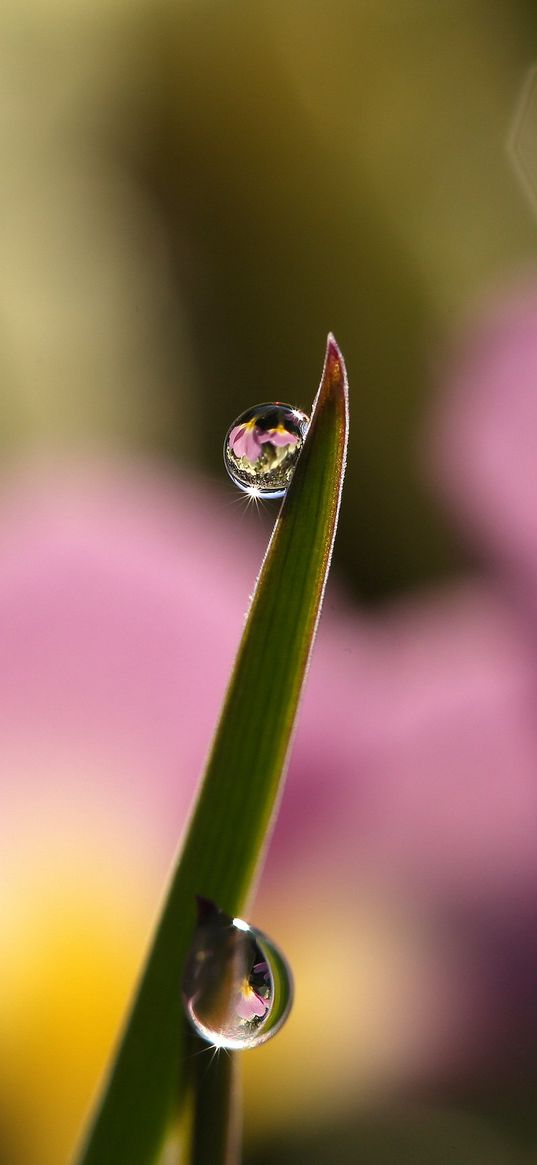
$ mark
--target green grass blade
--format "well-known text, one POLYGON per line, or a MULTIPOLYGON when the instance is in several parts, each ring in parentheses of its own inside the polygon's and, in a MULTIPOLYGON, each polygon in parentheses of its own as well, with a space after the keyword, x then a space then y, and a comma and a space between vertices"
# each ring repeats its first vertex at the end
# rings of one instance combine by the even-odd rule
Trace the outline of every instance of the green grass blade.
POLYGON ((205 1056, 200 1052, 193 1058, 191 1072, 191 1138, 186 1147, 185 1160, 191 1165, 235 1165, 240 1159, 240 1144, 242 1117, 241 1107, 239 1064, 241 1052, 226 1053, 220 1050, 215 1056, 204 1044, 205 1056))
POLYGON ((333 338, 329 337, 323 374, 304 445, 264 559, 200 793, 128 1023, 94 1123, 79 1159, 79 1165, 153 1165, 180 1102, 185 1080, 186 1034, 181 999, 182 970, 195 925, 195 894, 210 898, 232 916, 243 912, 274 815, 299 700, 319 616, 336 527, 346 455, 348 412, 346 376, 343 360, 333 338))

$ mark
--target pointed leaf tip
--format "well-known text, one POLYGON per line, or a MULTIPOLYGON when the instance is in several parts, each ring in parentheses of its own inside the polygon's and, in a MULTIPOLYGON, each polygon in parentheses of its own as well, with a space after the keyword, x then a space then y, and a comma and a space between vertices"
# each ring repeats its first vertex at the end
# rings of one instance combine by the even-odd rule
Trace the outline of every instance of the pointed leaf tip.
POLYGON ((343 358, 338 344, 333 333, 329 331, 327 338, 327 346, 326 355, 328 359, 336 359, 340 360, 343 358))
POLYGON ((344 405, 344 409, 348 408, 347 400, 348 386, 345 362, 343 355, 332 332, 328 333, 325 360, 321 381, 320 392, 340 399, 344 405))
POLYGON ((325 362, 325 371, 332 379, 338 375, 345 380, 345 362, 340 348, 333 334, 329 333, 327 339, 325 362))

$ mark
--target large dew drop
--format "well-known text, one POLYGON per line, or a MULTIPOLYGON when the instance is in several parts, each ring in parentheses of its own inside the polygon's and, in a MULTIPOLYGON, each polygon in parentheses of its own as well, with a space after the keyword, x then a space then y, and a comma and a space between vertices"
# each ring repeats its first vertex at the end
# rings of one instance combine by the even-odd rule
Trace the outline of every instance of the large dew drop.
POLYGON ((257 405, 247 410, 238 417, 229 428, 224 444, 224 460, 229 476, 238 487, 253 496, 265 498, 280 498, 284 496, 289 485, 306 433, 309 421, 307 415, 300 410, 289 405, 276 402, 257 405))
POLYGON ((183 997, 186 1013, 196 1033, 214 1046, 230 1049, 253 1048, 265 1042, 277 1032, 287 1017, 292 1004, 292 977, 285 958, 269 938, 240 919, 229 917, 210 901, 198 897, 198 924, 186 964, 183 982, 183 997))

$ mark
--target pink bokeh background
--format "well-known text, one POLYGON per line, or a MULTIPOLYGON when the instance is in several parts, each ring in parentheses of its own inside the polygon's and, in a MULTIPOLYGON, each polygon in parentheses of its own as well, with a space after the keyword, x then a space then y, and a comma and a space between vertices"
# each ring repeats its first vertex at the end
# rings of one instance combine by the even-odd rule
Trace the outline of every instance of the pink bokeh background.
MULTIPOLYGON (((329 588, 279 818, 254 907, 254 919, 287 948, 297 978, 297 1005, 285 1033, 247 1066, 247 1125, 253 1131, 306 1118, 314 1104, 318 1120, 402 1090, 505 1077, 534 1062, 536 950, 527 935, 537 900, 537 663, 534 586, 537 568, 537 291, 531 281, 487 309, 460 346, 440 384, 423 443, 427 473, 479 563, 472 575, 369 612, 354 605, 337 577, 329 588), (254 1103, 261 1087, 268 1104, 254 1103)), ((88 458, 83 464, 34 460, 4 473, 0 506, 0 748, 3 770, 0 863, 4 893, 0 983, 0 1117, 13 1165, 53 1165, 75 1142, 129 997, 211 738, 263 548, 263 526, 230 504, 229 491, 152 462, 88 458)))

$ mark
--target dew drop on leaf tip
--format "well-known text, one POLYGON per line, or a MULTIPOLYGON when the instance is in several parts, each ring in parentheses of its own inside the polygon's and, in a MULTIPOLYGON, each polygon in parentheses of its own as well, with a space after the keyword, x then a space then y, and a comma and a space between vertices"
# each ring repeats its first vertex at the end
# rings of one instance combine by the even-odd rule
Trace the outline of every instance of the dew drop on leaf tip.
POLYGON ((191 949, 187 958, 183 982, 183 1000, 187 1016, 195 1032, 213 1046, 236 1050, 253 1048, 264 1043, 280 1029, 290 1011, 293 993, 291 972, 284 956, 268 936, 240 919, 230 917, 207 899, 198 898, 198 921, 191 949))
POLYGON ((229 428, 224 443, 224 462, 231 480, 242 490, 252 496, 267 499, 275 499, 284 497, 291 480, 306 434, 309 422, 308 416, 300 409, 287 404, 274 402, 256 405, 242 413, 229 428))

